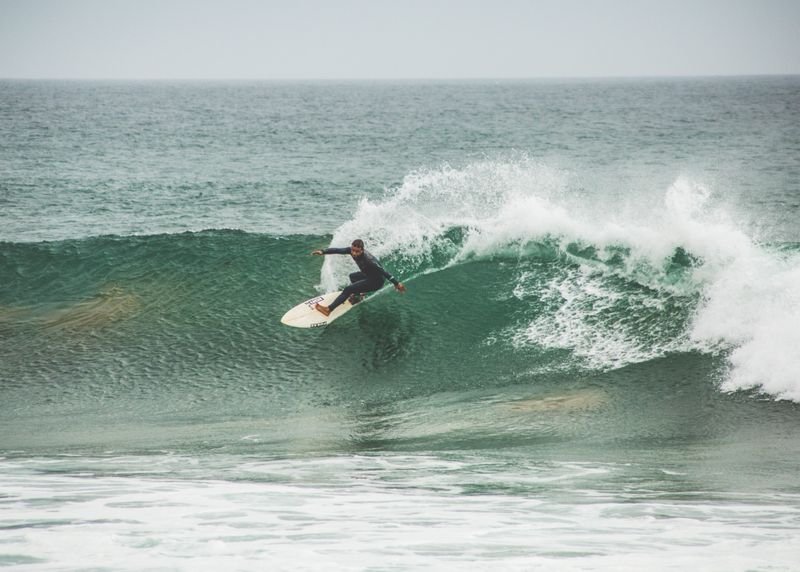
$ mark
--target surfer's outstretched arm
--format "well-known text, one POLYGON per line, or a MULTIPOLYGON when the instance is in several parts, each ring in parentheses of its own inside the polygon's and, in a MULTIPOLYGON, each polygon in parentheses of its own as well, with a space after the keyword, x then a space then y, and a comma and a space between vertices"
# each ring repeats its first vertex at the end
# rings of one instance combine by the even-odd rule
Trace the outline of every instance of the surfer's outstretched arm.
POLYGON ((351 247, 343 247, 341 248, 336 248, 318 249, 311 252, 312 255, 342 254, 351 254, 351 247))

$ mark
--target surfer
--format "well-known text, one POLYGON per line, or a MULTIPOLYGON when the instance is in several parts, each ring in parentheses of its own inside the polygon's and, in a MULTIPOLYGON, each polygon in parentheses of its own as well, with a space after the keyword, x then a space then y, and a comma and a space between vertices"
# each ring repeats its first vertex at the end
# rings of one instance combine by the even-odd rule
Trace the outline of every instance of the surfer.
POLYGON ((359 295, 379 290, 387 278, 400 293, 407 291, 405 286, 397 280, 387 271, 381 265, 377 258, 364 249, 364 243, 361 239, 357 239, 352 242, 350 247, 336 248, 329 248, 322 250, 314 250, 311 255, 350 254, 361 271, 349 274, 351 284, 345 288, 337 298, 327 307, 320 304, 315 304, 315 309, 327 316, 346 300, 352 296, 351 304, 361 300, 359 295))

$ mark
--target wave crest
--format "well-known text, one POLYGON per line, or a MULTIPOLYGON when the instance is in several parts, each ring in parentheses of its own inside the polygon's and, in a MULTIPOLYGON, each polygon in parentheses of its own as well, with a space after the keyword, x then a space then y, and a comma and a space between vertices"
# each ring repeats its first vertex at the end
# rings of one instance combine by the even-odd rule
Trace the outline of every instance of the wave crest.
MULTIPOLYGON (((476 260, 495 259, 557 261, 567 269, 551 280, 534 280, 529 270, 521 271, 508 294, 531 290, 538 300, 551 300, 551 314, 532 317, 512 327, 508 338, 517 346, 529 343, 570 350, 593 367, 612 368, 680 351, 725 352, 731 365, 723 389, 758 388, 776 396, 800 401, 800 358, 795 349, 800 346, 800 256, 757 244, 716 200, 712 188, 686 177, 678 177, 656 202, 647 191, 621 202, 582 187, 573 173, 549 167, 528 157, 513 161, 480 161, 459 169, 448 166, 409 174, 400 187, 388 190, 380 201, 361 200, 352 219, 334 231, 333 244, 346 244, 358 235, 397 274, 426 273, 476 260)), ((345 282, 349 267, 346 260, 326 259, 321 275, 321 287, 330 291, 345 282)))

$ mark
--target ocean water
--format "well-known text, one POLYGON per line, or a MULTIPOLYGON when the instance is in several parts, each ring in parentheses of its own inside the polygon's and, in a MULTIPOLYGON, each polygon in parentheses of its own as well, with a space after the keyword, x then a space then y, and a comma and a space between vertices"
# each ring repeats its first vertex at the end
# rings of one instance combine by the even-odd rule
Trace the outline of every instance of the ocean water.
POLYGON ((105 82, 0 81, 0 565, 15 570, 721 570, 797 570, 800 566, 800 77, 463 82, 105 82), (354 264, 344 257, 310 257, 311 249, 347 244, 359 237, 409 289, 403 296, 387 288, 324 330, 284 328, 278 320, 294 303, 345 284, 354 264))

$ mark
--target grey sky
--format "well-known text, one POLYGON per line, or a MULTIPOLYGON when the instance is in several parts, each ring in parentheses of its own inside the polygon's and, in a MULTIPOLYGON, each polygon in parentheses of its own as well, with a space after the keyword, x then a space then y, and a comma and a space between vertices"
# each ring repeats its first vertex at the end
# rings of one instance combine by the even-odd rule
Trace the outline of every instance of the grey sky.
POLYGON ((395 0, 285 0, 0 0, 0 77, 29 78, 493 78, 769 74, 800 74, 800 0, 395 0))

